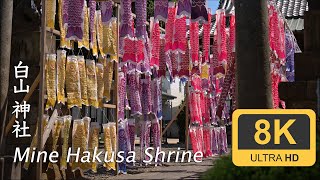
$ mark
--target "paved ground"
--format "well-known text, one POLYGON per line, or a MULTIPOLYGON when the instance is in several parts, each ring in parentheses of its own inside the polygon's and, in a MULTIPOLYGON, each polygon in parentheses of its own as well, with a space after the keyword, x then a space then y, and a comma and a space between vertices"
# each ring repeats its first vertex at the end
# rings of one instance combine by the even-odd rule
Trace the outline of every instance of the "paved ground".
MULTIPOLYGON (((162 166, 149 165, 147 166, 140 166, 138 162, 135 167, 127 167, 128 173, 124 175, 113 176, 111 172, 107 172, 101 165, 99 165, 98 172, 94 174, 89 172, 85 173, 86 177, 93 179, 199 179, 202 173, 212 167, 214 160, 219 157, 210 157, 212 158, 207 158, 202 161, 204 162, 196 163, 192 161, 189 163, 174 163, 173 161, 169 163, 163 163, 162 166)), ((183 149, 184 145, 175 144, 175 140, 169 140, 169 145, 163 145, 162 150, 166 152, 171 151, 176 151, 181 146, 181 152, 183 149)), ((136 146, 136 152, 137 160, 141 159, 140 158, 139 148, 140 147, 136 146)), ((174 159, 175 157, 170 158, 174 159)))
POLYGON ((141 167, 136 170, 129 170, 128 174, 126 175, 120 175, 116 177, 112 177, 115 179, 199 179, 202 173, 212 167, 213 159, 214 158, 212 158, 204 160, 202 163, 168 163, 162 166, 152 167, 143 168, 141 167))
POLYGON ((203 173, 207 170, 212 167, 213 161, 217 158, 206 158, 203 162, 199 163, 192 162, 188 163, 166 163, 161 166, 148 165, 147 167, 138 165, 134 167, 128 167, 128 174, 121 174, 117 176, 113 176, 110 172, 106 172, 104 168, 101 166, 96 174, 89 173, 85 173, 87 177, 94 179, 199 179, 202 173, 203 173))

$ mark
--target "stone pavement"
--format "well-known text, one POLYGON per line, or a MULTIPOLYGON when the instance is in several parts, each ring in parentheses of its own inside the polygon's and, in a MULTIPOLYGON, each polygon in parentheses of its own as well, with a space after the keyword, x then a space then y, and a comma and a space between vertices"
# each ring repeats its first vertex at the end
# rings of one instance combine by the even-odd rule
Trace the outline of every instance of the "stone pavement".
MULTIPOLYGON (((217 159, 218 157, 203 158, 203 161, 199 163, 195 163, 192 158, 191 163, 182 162, 175 163, 172 159, 170 163, 163 163, 162 166, 156 166, 152 165, 144 166, 140 166, 138 162, 140 158, 139 146, 136 146, 135 153, 136 151, 136 162, 137 160, 136 166, 132 167, 127 167, 128 174, 122 174, 115 176, 111 173, 106 171, 102 166, 102 164, 99 165, 98 172, 94 173, 86 172, 85 176, 90 179, 199 179, 202 173, 203 173, 209 169, 213 166, 213 161, 217 159)), ((170 151, 177 151, 178 147, 181 148, 180 152, 184 150, 184 144, 170 144, 168 145, 162 145, 162 151, 166 151, 166 155, 170 151)), ((175 160, 175 155, 174 155, 170 158, 175 160)), ((173 140, 168 140, 171 142, 173 140)))
MULTIPOLYGON (((138 169, 135 174, 129 171, 129 174, 125 175, 121 175, 114 177, 111 178, 114 179, 199 179, 202 173, 204 173, 204 172, 212 167, 214 158, 209 158, 211 159, 205 159, 203 162, 199 163, 192 162, 190 163, 168 163, 163 166, 142 168, 145 170, 141 170, 141 172, 140 173, 138 169)), ((143 167, 139 168, 140 169, 143 167)))
MULTIPOLYGON (((132 179, 130 180, 137 179, 199 179, 202 173, 203 173, 209 169, 213 166, 213 162, 217 157, 211 158, 205 158, 203 162, 199 163, 192 162, 188 163, 166 163, 161 166, 156 166, 156 167, 151 165, 147 167, 142 167, 138 165, 138 166, 132 168, 128 168, 128 174, 121 174, 117 176, 114 176, 109 173, 107 173, 103 170, 98 170, 98 173, 94 174, 86 174, 87 177, 91 179, 132 179)), ((102 167, 98 169, 103 169, 102 167)))

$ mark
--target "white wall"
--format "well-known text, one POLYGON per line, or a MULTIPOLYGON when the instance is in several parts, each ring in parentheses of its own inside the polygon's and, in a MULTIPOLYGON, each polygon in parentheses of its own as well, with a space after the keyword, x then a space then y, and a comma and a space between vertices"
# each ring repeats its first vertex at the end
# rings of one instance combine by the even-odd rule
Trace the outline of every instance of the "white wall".
MULTIPOLYGON (((169 94, 177 97, 176 99, 172 100, 171 99, 172 107, 172 116, 171 115, 171 110, 169 105, 170 104, 166 105, 163 104, 163 111, 164 119, 167 120, 172 118, 170 117, 174 116, 179 109, 179 105, 180 106, 182 101, 184 100, 185 96, 184 90, 185 90, 184 86, 185 84, 184 83, 180 83, 180 79, 179 78, 175 78, 173 82, 170 85, 170 83, 167 79, 163 79, 162 81, 162 85, 163 91, 169 94)), ((167 132, 167 135, 171 137, 178 138, 178 127, 176 123, 173 123, 167 132)))
POLYGON ((172 100, 172 107, 174 108, 173 113, 174 115, 177 112, 182 101, 184 100, 185 96, 184 92, 185 88, 184 89, 184 84, 181 83, 179 78, 175 78, 174 83, 173 81, 170 85, 171 93, 171 95, 178 97, 176 99, 172 100))

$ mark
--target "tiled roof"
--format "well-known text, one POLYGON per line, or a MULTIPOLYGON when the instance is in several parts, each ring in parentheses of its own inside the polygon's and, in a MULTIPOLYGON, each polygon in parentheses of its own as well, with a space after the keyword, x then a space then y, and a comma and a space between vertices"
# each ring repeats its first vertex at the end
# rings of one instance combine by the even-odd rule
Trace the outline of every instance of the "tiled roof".
POLYGON ((283 15, 284 16, 288 19, 289 18, 294 18, 303 17, 305 11, 308 11, 308 4, 307 0, 272 0, 277 6, 279 10, 280 10, 283 15))
MULTIPOLYGON (((303 17, 305 11, 308 11, 308 4, 307 0, 270 0, 273 1, 275 5, 277 5, 278 8, 283 15, 284 16, 287 18, 294 18, 303 17)), ((234 8, 234 7, 231 0, 220 0, 220 1, 218 9, 226 9, 226 12, 227 14, 231 12, 234 8)))
POLYGON ((303 18, 305 11, 308 11, 308 4, 307 0, 272 0, 277 6, 279 10, 287 20, 287 23, 291 31, 300 31, 304 29, 304 18, 303 18))
MULTIPOLYGON (((303 17, 306 10, 307 12, 309 9, 307 0, 272 0, 279 10, 287 20, 287 23, 291 31, 300 31, 304 29, 304 21, 303 17)), ((232 0, 220 0, 219 6, 218 9, 225 9, 227 14, 234 10, 234 7, 231 1, 232 0)), ((213 33, 215 29, 215 25, 213 25, 211 32, 213 33)))
POLYGON ((291 31, 300 31, 304 29, 304 19, 303 17, 305 13, 305 11, 308 11, 308 4, 307 0, 272 0, 277 6, 279 10, 287 20, 287 23, 291 31))
MULTIPOLYGON (((304 20, 303 18, 305 11, 308 11, 308 4, 307 0, 272 0, 286 19, 289 27, 291 31, 300 31, 304 29, 304 20)), ((225 9, 227 15, 234 11, 234 6, 232 2, 232 0, 220 0, 219 4, 218 9, 225 9)), ((215 15, 213 15, 212 18, 212 25, 210 33, 212 36, 214 32, 216 27, 215 19, 215 15)), ((202 35, 203 31, 203 30, 202 26, 199 30, 199 35, 202 35)), ((212 12, 216 12, 213 9, 212 12)))

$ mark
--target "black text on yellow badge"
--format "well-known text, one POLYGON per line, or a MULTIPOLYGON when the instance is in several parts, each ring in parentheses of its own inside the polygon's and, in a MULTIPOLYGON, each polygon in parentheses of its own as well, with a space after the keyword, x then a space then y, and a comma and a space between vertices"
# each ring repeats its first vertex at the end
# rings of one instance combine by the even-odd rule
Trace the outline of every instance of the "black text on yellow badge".
POLYGON ((279 109, 275 110, 271 109, 265 110, 250 110, 240 109, 242 110, 237 110, 233 113, 232 136, 232 155, 233 163, 238 166, 311 166, 315 163, 316 157, 316 117, 314 111, 310 110, 285 110, 279 109))

